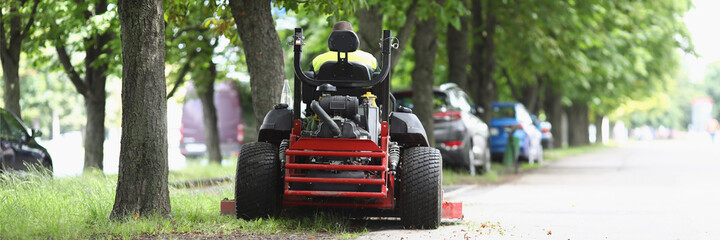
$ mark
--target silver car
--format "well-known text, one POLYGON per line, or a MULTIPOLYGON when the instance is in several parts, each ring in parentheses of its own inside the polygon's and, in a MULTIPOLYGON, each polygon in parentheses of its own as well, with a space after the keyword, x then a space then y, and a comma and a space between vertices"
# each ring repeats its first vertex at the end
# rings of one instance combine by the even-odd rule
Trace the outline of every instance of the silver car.
MULTIPOLYGON (((471 175, 475 174, 476 170, 488 171, 491 167, 491 158, 488 125, 478 116, 482 113, 483 109, 474 104, 467 94, 454 83, 447 83, 442 85, 434 90, 434 124, 435 146, 440 149, 444 164, 467 167, 470 171, 471 175)), ((404 91, 394 93, 397 105, 409 108, 413 108, 412 97, 412 91, 404 91)))

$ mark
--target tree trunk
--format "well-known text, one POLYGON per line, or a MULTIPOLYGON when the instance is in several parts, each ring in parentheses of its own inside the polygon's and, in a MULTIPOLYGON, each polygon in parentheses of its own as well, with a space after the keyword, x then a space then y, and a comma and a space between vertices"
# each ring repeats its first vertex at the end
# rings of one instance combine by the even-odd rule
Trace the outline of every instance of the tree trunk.
POLYGON ((382 30, 383 16, 380 12, 381 4, 375 4, 367 8, 361 8, 356 11, 356 13, 358 20, 358 33, 360 40, 360 47, 362 50, 372 54, 377 59, 381 59, 381 49, 378 43, 381 41, 382 35, 382 30))
POLYGON ((237 27, 243 46, 250 78, 253 106, 258 129, 266 114, 272 109, 275 104, 279 103, 283 81, 286 77, 285 75, 283 54, 279 37, 275 29, 274 21, 271 14, 271 0, 230 0, 231 12, 235 20, 237 27))
MULTIPOLYGON (((104 61, 101 65, 96 62, 102 54, 111 54, 112 51, 105 46, 117 36, 112 30, 108 30, 103 34, 95 33, 89 37, 84 39, 85 55, 84 63, 85 71, 85 77, 83 81, 71 62, 70 57, 65 47, 65 43, 57 38, 55 44, 59 61, 63 67, 69 79, 75 87, 77 92, 83 96, 85 101, 86 115, 86 122, 84 142, 84 172, 94 169, 103 170, 103 154, 105 134, 105 129, 104 125, 105 119, 106 90, 105 89, 107 77, 106 75, 109 68, 109 63, 104 61)), ((99 15, 105 13, 108 5, 106 1, 97 1, 94 6, 94 12, 87 11, 86 16, 86 21, 93 15, 99 15)))
MULTIPOLYGON (((86 47, 85 68, 86 69, 85 82, 87 89, 85 96, 85 101, 87 118, 86 123, 84 143, 85 150, 84 165, 84 173, 92 168, 99 169, 101 172, 104 168, 103 163, 104 156, 103 153, 104 149, 105 129, 104 124, 105 120, 106 96, 106 73, 109 67, 107 62, 99 66, 94 66, 96 61, 100 55, 104 53, 109 54, 109 50, 102 50, 105 46, 115 35, 109 32, 101 35, 95 35, 88 41, 95 43, 86 47)), ((95 6, 105 12, 106 5, 95 6)))
POLYGON ((553 145, 556 147, 562 147, 562 96, 549 84, 544 86, 545 90, 544 106, 543 107, 548 120, 552 124, 551 132, 553 136, 553 145))
POLYGON ((413 111, 417 116, 425 129, 430 144, 435 146, 434 135, 434 124, 433 120, 434 104, 433 86, 435 58, 437 50, 437 42, 435 28, 435 19, 431 17, 427 20, 419 21, 416 26, 416 33, 413 39, 412 48, 416 49, 415 54, 415 66, 412 73, 413 105, 413 111))
MULTIPOLYGON (((206 141, 206 150, 208 157, 210 163, 215 163, 220 164, 222 160, 219 137, 217 111, 215 107, 214 96, 214 85, 217 73, 216 70, 216 66, 210 59, 208 68, 209 72, 208 77, 204 83, 205 87, 198 88, 198 94, 203 107, 203 119, 206 141)), ((200 86, 197 83, 196 86, 200 86)))
POLYGON ((2 34, 2 38, 0 42, 0 59, 2 63, 4 83, 3 96, 4 104, 4 108, 21 118, 21 109, 19 103, 20 94, 19 81, 19 60, 21 49, 21 45, 22 41, 19 30, 20 26, 20 14, 11 9, 10 13, 15 15, 11 15, 12 17, 10 29, 10 40, 9 45, 6 41, 5 32, 0 32, 2 34))
POLYGON ((482 116, 485 122, 489 122, 491 117, 490 103, 497 101, 496 83, 493 76, 496 66, 494 35, 497 24, 493 6, 494 1, 487 1, 487 6, 483 7, 483 0, 474 0, 472 3, 472 18, 473 38, 471 60, 471 78, 469 85, 472 96, 476 103, 486 109, 482 116))
POLYGON ((600 114, 596 114, 594 123, 596 127, 596 140, 595 144, 603 144, 603 140, 602 121, 604 117, 604 116, 600 114))
POLYGON ((86 123, 84 141, 84 167, 83 172, 87 172, 92 169, 96 169, 102 171, 104 168, 103 161, 104 157, 103 152, 103 145, 105 137, 105 130, 104 126, 105 118, 106 93, 104 88, 105 82, 105 78, 103 75, 102 79, 95 79, 96 84, 101 86, 93 86, 98 88, 85 98, 86 115, 86 123))
POLYGON ((405 11, 406 17, 405 23, 400 29, 395 36, 398 40, 399 45, 398 48, 392 51, 391 60, 391 74, 394 70, 396 65, 398 64, 404 50, 410 38, 412 30, 415 25, 417 21, 417 15, 416 13, 418 5, 418 0, 413 0, 408 7, 407 11, 405 11))
POLYGON ((31 1, 23 1, 17 5, 11 3, 7 5, 3 3, 3 8, 10 6, 7 15, 3 14, 5 9, 0 10, 0 62, 2 62, 4 81, 3 92, 4 108, 9 111, 17 115, 17 117, 22 119, 21 110, 19 102, 20 98, 19 71, 19 63, 22 44, 23 40, 30 34, 40 0, 35 0, 31 1), (27 22, 23 23, 22 18, 26 14, 20 13, 25 12, 17 8, 30 7, 24 5, 26 3, 32 4, 31 10, 27 22), (5 29, 6 26, 10 28, 5 29))
POLYGON ((448 57, 448 80, 457 84, 462 89, 468 89, 468 73, 467 68, 470 58, 468 46, 468 17, 460 17, 461 27, 459 30, 450 24, 448 24, 447 41, 446 46, 448 57))
POLYGON ((520 100, 526 107, 529 112, 537 116, 539 113, 539 108, 538 104, 539 100, 539 86, 538 82, 534 82, 534 83, 521 87, 521 96, 520 100))
POLYGON ((587 104, 578 103, 574 103, 571 106, 566 108, 568 118, 569 128, 569 135, 568 144, 571 146, 581 146, 589 144, 589 134, 588 130, 589 124, 589 115, 588 117, 589 109, 587 104))
POLYGON ((171 214, 168 186, 167 118, 165 74, 165 27, 163 17, 163 2, 159 0, 124 0, 118 2, 118 11, 120 20, 123 62, 122 79, 122 130, 118 180, 114 206, 111 215, 111 219, 119 219, 136 214, 143 216, 157 215, 166 216, 171 214))
POLYGON ((19 50, 18 52, 17 56, 7 57, 3 57, 2 65, 3 67, 4 87, 3 98, 5 106, 3 107, 7 110, 15 114, 21 119, 21 112, 19 102, 20 96, 18 67, 19 61, 14 60, 19 58, 19 50))

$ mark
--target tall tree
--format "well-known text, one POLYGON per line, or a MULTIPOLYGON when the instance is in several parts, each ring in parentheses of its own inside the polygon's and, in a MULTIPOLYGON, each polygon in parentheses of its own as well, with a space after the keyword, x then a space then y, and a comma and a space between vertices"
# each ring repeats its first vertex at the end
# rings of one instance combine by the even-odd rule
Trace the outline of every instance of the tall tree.
POLYGON ((412 72, 413 106, 413 111, 418 117, 426 131, 429 143, 435 145, 433 116, 434 110, 434 98, 433 89, 435 57, 438 48, 437 39, 437 35, 435 27, 436 23, 436 18, 431 16, 424 20, 418 21, 415 27, 415 33, 412 44, 413 49, 415 49, 415 66, 412 72))
POLYGON ((274 21, 271 12, 271 0, 230 0, 230 10, 235 20, 240 38, 242 42, 247 64, 252 92, 252 97, 257 126, 260 126, 265 116, 279 100, 282 88, 282 82, 286 78, 284 68, 283 54, 279 37, 275 29, 274 21))
POLYGON ((468 89, 468 72, 467 68, 470 61, 470 54, 468 42, 469 18, 467 15, 460 18, 461 26, 459 29, 453 26, 452 23, 448 23, 447 30, 446 50, 448 55, 448 81, 456 83, 461 89, 468 89))
POLYGON ((203 108, 203 122, 205 131, 206 143, 206 150, 208 158, 210 162, 220 164, 222 160, 220 149, 220 145, 218 123, 217 111, 214 100, 214 86, 217 75, 217 65, 212 61, 213 52, 219 41, 216 38, 212 44, 211 39, 206 37, 203 41, 204 43, 198 58, 201 62, 194 68, 193 75, 193 81, 203 108))
POLYGON ((168 160, 166 90, 164 70, 165 70, 165 24, 163 20, 163 0, 119 0, 118 9, 121 28, 122 53, 123 57, 122 84, 122 129, 119 174, 114 206, 110 218, 117 219, 136 214, 142 216, 157 215, 168 216, 171 212, 168 185, 168 160))
POLYGON ((496 66, 495 49, 495 34, 497 23, 494 6, 499 3, 492 1, 473 0, 471 4, 472 16, 472 33, 471 74, 471 78, 469 86, 471 90, 471 94, 474 101, 486 110, 483 115, 483 120, 488 123, 491 117, 490 104, 497 99, 497 85, 495 81, 494 74, 496 66))
POLYGON ((394 33, 399 43, 398 48, 393 50, 391 58, 391 70, 393 70, 398 63, 407 44, 410 39, 413 30, 417 22, 417 13, 419 5, 419 0, 406 1, 402 0, 387 1, 377 0, 370 0, 367 8, 361 8, 357 10, 356 14, 358 18, 359 26, 358 34, 361 39, 361 49, 369 52, 379 59, 381 50, 378 44, 380 42, 382 26, 389 25, 398 30, 394 33), (389 17, 389 24, 382 24, 385 16, 389 17), (395 14, 398 12, 403 12, 403 15, 395 14), (391 14, 384 15, 386 12, 391 14))
MULTIPOLYGON (((210 163, 221 163, 222 159, 220 148, 217 111, 214 100, 214 85, 217 78, 217 67, 213 60, 215 56, 215 49, 219 43, 218 34, 224 34, 235 44, 237 32, 233 35, 229 29, 233 24, 226 5, 219 4, 215 1, 207 2, 171 2, 166 8, 166 13, 169 31, 167 31, 168 42, 167 56, 168 62, 184 62, 176 72, 176 77, 172 90, 166 97, 170 98, 177 88, 182 85, 186 76, 190 75, 198 97, 202 103, 206 151, 210 163)), ((186 98, 196 96, 186 96, 186 98)))
POLYGON ((95 169, 103 170, 103 143, 105 138, 106 86, 107 77, 119 63, 113 60, 120 55, 120 49, 116 49, 118 24, 115 11, 108 11, 109 4, 107 0, 91 0, 89 1, 76 1, 63 5, 57 3, 57 11, 69 13, 69 17, 64 18, 59 22, 54 18, 47 18, 47 26, 52 27, 49 31, 57 53, 60 64, 77 91, 85 99, 86 121, 84 139, 84 171, 95 169), (84 68, 77 69, 71 61, 72 53, 68 51, 68 45, 84 50, 84 68), (74 35, 86 35, 80 42, 73 42, 69 41, 74 35))
POLYGON ((21 118, 20 97, 19 65, 23 42, 32 32, 35 19, 41 0, 20 0, 18 1, 3 1, 0 5, 0 60, 2 63, 4 82, 4 94, 3 98, 6 109, 21 118))

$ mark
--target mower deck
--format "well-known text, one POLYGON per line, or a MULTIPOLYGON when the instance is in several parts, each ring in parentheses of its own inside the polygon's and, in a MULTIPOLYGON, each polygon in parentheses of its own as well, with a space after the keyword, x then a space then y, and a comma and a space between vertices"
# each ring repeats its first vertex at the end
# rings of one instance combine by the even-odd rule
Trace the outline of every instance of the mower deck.
MULTIPOLYGON (((442 202, 442 218, 447 219, 463 219, 464 217, 463 211, 462 202, 442 202)), ((221 215, 235 215, 235 202, 236 201, 232 200, 225 199, 221 201, 221 215)), ((322 206, 328 206, 326 203, 322 206)))

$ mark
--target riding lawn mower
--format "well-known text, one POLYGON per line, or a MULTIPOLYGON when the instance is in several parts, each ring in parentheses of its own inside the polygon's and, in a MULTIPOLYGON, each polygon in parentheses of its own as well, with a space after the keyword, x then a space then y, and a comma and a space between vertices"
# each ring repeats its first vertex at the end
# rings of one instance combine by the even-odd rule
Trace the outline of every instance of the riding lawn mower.
POLYGON ((301 206, 343 208, 377 209, 398 217, 406 228, 438 228, 442 214, 442 160, 438 150, 429 146, 424 128, 416 116, 408 109, 394 109, 394 101, 390 93, 390 63, 393 36, 389 30, 383 30, 381 68, 376 72, 361 63, 348 61, 347 53, 356 51, 359 46, 359 38, 353 31, 333 31, 328 40, 329 50, 339 53, 337 61, 324 62, 317 71, 302 71, 301 54, 304 43, 303 30, 296 27, 293 38, 295 79, 293 106, 278 104, 265 117, 259 131, 258 142, 244 143, 239 154, 235 184, 235 213, 238 218, 251 219, 273 216, 283 208, 301 206), (302 103, 307 107, 301 112, 302 103))

